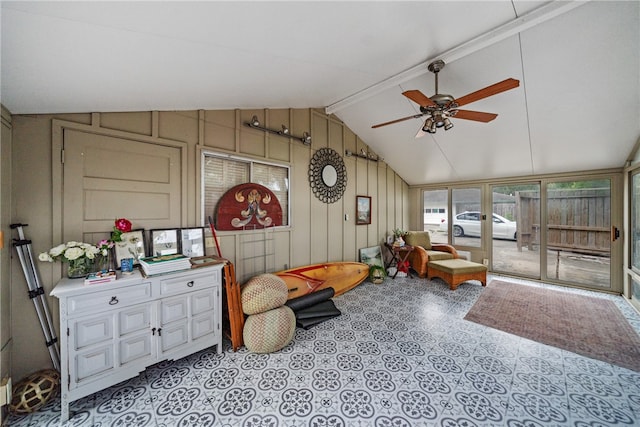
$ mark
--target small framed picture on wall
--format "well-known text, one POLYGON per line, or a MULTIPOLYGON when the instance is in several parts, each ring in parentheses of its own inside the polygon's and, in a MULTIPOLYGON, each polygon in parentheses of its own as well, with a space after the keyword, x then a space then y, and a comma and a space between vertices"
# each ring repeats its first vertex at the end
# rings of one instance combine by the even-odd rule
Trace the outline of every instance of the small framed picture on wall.
POLYGON ((367 196, 356 196, 356 225, 362 225, 371 224, 371 197, 367 196))

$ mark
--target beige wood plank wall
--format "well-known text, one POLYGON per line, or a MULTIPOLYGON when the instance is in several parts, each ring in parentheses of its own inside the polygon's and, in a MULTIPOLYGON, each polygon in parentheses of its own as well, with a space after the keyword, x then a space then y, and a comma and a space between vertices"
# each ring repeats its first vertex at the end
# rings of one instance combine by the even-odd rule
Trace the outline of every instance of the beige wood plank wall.
MULTIPOLYGON (((358 260, 358 249, 380 244, 394 227, 409 228, 408 186, 386 163, 344 156, 348 182, 343 198, 332 204, 321 203, 311 192, 308 179, 308 166, 312 155, 318 148, 329 147, 344 155, 345 151, 368 151, 366 144, 340 121, 318 109, 257 109, 252 110, 224 110, 121 112, 48 115, 12 115, 12 140, 13 154, 12 195, 14 203, 11 221, 29 223, 29 234, 36 254, 60 243, 62 218, 60 212, 62 188, 60 157, 52 147, 60 143, 57 129, 67 127, 109 136, 164 143, 186 144, 186 185, 180 222, 165 227, 184 227, 205 225, 207 213, 203 216, 200 210, 200 157, 203 150, 232 154, 291 166, 291 211, 290 226, 273 230, 262 240, 269 239, 267 246, 252 248, 253 253, 266 252, 261 262, 241 263, 241 242, 248 232, 219 232, 222 255, 235 262, 238 280, 244 282, 254 274, 321 262, 358 260), (244 125, 254 114, 266 128, 278 129, 284 124, 297 136, 308 130, 312 137, 312 146, 305 146, 299 141, 251 129, 244 125), (355 195, 372 196, 372 223, 368 225, 355 225, 355 195)), ((23 291, 26 287, 17 259, 12 259, 11 271, 12 354, 21 356, 13 358, 12 375, 16 380, 39 369, 50 367, 49 354, 39 338, 42 334, 32 305, 23 291)), ((41 265, 40 270, 47 295, 63 272, 60 265, 41 265)), ((57 301, 50 299, 52 310, 57 318, 57 301)), ((148 228, 142 219, 137 227, 148 228)), ((215 247, 208 247, 208 253, 215 253, 215 247)))

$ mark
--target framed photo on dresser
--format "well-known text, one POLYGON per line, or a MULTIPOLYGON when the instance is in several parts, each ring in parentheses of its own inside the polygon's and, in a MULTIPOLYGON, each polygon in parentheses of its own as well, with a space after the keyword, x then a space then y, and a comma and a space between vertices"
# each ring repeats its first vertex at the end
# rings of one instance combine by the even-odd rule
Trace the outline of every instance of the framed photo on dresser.
POLYGON ((205 241, 204 228, 200 227, 196 227, 194 228, 182 228, 180 231, 181 250, 183 255, 190 257, 200 257, 205 255, 205 241))
POLYGON ((145 257, 145 246, 144 229, 134 230, 127 232, 121 234, 121 241, 115 243, 115 250, 117 267, 121 267, 121 260, 125 258, 133 258, 134 265, 138 263, 139 258, 145 257))

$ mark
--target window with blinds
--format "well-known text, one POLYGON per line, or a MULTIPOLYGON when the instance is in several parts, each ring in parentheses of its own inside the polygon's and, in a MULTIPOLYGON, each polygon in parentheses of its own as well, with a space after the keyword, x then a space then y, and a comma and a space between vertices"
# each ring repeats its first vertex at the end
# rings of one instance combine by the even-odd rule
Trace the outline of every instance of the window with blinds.
POLYGON ((279 201, 283 212, 283 225, 288 225, 289 207, 289 174, 290 170, 288 166, 276 165, 238 157, 216 155, 215 153, 204 153, 203 158, 203 188, 204 218, 213 217, 218 202, 229 189, 237 185, 250 182, 256 183, 268 188, 275 194, 279 201))

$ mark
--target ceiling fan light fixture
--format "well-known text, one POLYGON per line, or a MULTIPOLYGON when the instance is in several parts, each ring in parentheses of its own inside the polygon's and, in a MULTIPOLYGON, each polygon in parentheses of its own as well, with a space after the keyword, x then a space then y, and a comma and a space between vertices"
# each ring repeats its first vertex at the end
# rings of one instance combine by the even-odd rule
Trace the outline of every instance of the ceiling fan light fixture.
POLYGON ((444 127, 445 131, 447 131, 452 128, 454 127, 453 123, 451 122, 449 118, 445 118, 443 122, 444 122, 444 127))
POLYGON ((433 121, 431 117, 428 117, 425 121, 424 125, 422 129, 425 132, 429 132, 431 127, 432 127, 433 121))
POLYGON ((425 131, 432 134, 434 134, 436 133, 436 122, 432 120, 430 124, 430 127, 425 131))
POLYGON ((259 126, 260 124, 260 123, 256 115, 254 115, 251 120, 251 125, 255 126, 259 126))
POLYGON ((285 125, 282 125, 282 133, 286 135, 288 135, 290 131, 289 130, 285 125))
POLYGON ((434 117, 435 126, 438 128, 440 128, 444 126, 446 124, 444 123, 442 115, 439 111, 434 117))

